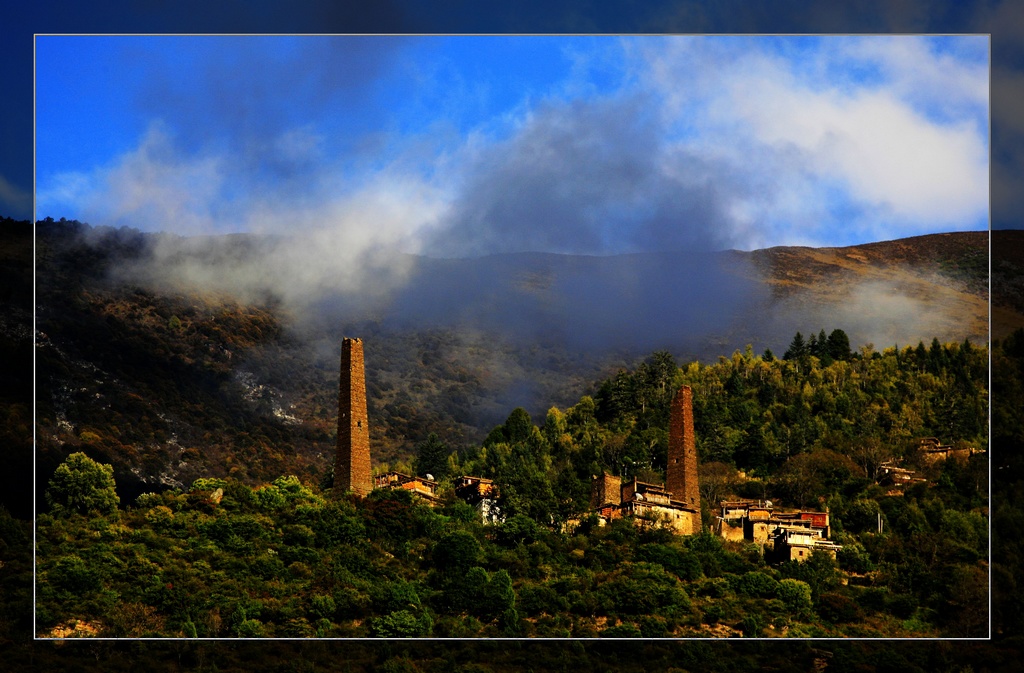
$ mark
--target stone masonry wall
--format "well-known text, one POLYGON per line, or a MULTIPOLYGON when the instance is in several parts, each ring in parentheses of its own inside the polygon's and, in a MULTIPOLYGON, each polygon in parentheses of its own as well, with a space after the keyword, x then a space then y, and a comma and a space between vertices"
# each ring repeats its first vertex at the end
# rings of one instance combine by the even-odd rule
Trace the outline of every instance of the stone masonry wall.
POLYGON ((368 416, 367 412, 363 345, 361 339, 345 338, 342 344, 339 393, 337 446, 335 459, 333 492, 338 495, 350 490, 359 495, 367 495, 373 488, 370 458, 368 416))
POLYGON ((700 511, 700 500, 698 484, 697 461, 692 405, 692 389, 688 386, 682 386, 675 396, 671 404, 668 457, 668 463, 666 473, 666 489, 672 492, 674 499, 700 511))
POLYGON ((594 476, 592 480, 591 499, 591 508, 596 509, 610 503, 617 505, 621 503, 621 478, 604 473, 600 476, 594 476))

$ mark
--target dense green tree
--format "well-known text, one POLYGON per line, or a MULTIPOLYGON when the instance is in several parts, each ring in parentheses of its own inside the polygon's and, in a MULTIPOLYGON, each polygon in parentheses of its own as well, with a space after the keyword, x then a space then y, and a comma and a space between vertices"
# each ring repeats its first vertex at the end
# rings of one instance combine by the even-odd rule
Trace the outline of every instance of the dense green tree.
POLYGON ((510 414, 504 425, 504 434, 505 440, 509 443, 526 442, 532 438, 535 427, 527 411, 521 407, 517 407, 510 414))
POLYGON ((452 576, 463 575, 479 562, 481 551, 481 545, 473 534, 464 530, 455 530, 439 539, 434 549, 433 555, 434 567, 441 573, 452 576))
POLYGON ((435 433, 430 433, 425 441, 417 446, 414 470, 417 475, 430 475, 436 480, 441 480, 448 476, 449 464, 448 460, 451 450, 435 433))
POLYGON ((839 576, 837 572, 836 563, 827 552, 813 551, 805 562, 788 561, 780 566, 780 571, 784 578, 799 580, 806 583, 810 588, 812 597, 816 602, 823 593, 833 590, 839 583, 839 576))
POLYGON ((477 608, 482 616, 488 619, 497 619, 515 608, 516 599, 511 577, 506 569, 500 569, 491 576, 482 590, 479 604, 477 608))
POLYGON ((399 610, 383 616, 374 618, 371 625, 373 635, 385 638, 406 638, 423 637, 429 635, 434 625, 428 614, 422 613, 417 617, 414 613, 408 610, 399 610))
MULTIPOLYGON (((807 340, 806 345, 806 354, 815 357, 820 357, 822 353, 817 334, 812 333, 807 340)), ((822 347, 825 344, 821 344, 822 347)))
POLYGON ((828 335, 825 348, 827 353, 833 360, 842 361, 849 360, 851 356, 851 349, 848 335, 841 329, 836 328, 828 335))
POLYGON ((54 515, 63 516, 70 514, 95 515, 107 515, 116 511, 119 503, 112 466, 98 463, 83 453, 79 452, 70 455, 64 462, 59 465, 50 480, 46 493, 46 499, 54 515))

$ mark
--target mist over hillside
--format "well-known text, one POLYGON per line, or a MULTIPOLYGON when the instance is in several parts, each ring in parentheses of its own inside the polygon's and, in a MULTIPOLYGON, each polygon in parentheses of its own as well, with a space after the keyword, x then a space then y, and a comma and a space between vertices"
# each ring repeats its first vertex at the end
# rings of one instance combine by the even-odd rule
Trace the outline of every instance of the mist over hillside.
POLYGON ((367 379, 375 461, 392 463, 409 458, 416 445, 434 431, 454 448, 475 444, 519 405, 539 420, 550 406, 569 407, 619 369, 633 367, 655 350, 667 350, 679 361, 711 361, 745 347, 782 353, 795 331, 846 330, 855 349, 870 342, 876 349, 932 341, 987 340, 987 233, 944 234, 849 249, 776 248, 752 252, 659 252, 604 257, 518 253, 463 259, 439 259, 386 252, 347 264, 345 253, 317 247, 316 242, 245 235, 191 238, 48 221, 38 223, 38 415, 43 476, 69 452, 87 445, 119 466, 119 483, 136 483, 135 490, 188 483, 197 476, 227 474, 258 480, 290 472, 314 479, 326 469, 334 442, 339 341, 346 335, 366 340, 367 379))
POLYGON ((987 300, 987 232, 940 234, 846 248, 777 247, 752 252, 683 250, 600 256, 521 252, 452 260, 405 254, 390 246, 354 255, 331 240, 244 235, 191 237, 115 232, 100 228, 86 234, 98 241, 127 236, 137 241, 137 253, 114 267, 112 279, 161 291, 220 290, 246 302, 273 300, 288 313, 291 329, 315 336, 368 320, 396 330, 431 328, 483 331, 506 338, 571 349, 599 357, 615 352, 636 356, 661 348, 683 357, 710 358, 752 342, 756 350, 784 347, 794 329, 841 325, 856 343, 872 343, 879 347, 934 337, 947 340, 986 339, 988 324, 975 321, 987 300))

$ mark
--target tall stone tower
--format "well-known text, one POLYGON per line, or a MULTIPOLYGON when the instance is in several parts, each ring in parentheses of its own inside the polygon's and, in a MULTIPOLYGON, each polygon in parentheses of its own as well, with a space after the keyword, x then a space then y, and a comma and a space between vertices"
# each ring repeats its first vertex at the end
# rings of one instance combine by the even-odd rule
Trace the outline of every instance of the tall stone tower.
POLYGON ((350 490, 359 495, 367 495, 373 488, 370 458, 363 347, 362 340, 353 338, 344 338, 341 353, 337 445, 335 460, 333 493, 339 495, 350 490))
POLYGON ((700 509, 700 500, 698 484, 697 461, 692 405, 692 389, 688 386, 682 386, 671 402, 668 456, 666 475, 666 489, 673 493, 673 498, 689 507, 700 509))

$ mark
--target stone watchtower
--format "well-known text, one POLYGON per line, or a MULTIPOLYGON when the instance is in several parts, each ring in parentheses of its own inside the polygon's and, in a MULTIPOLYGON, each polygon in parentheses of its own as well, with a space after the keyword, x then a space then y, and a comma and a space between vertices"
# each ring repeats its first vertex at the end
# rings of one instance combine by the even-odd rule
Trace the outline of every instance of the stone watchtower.
POLYGON ((366 397, 363 345, 360 339, 344 338, 341 353, 337 445, 334 469, 334 483, 333 492, 338 495, 350 490, 359 495, 366 496, 373 488, 370 459, 368 419, 366 397))
POLYGON ((666 489, 673 494, 673 499, 699 511, 700 507, 694 425, 692 407, 692 389, 688 386, 682 386, 676 394, 671 403, 669 436, 668 459, 666 474, 666 489))

